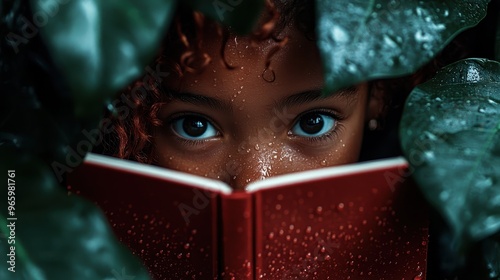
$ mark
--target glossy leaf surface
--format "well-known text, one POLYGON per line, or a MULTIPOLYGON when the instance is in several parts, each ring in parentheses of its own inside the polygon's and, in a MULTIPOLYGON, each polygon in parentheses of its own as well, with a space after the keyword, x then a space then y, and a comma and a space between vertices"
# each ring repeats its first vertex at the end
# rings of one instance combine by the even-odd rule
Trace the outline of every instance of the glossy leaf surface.
MULTIPOLYGON (((0 279, 31 279, 35 280, 82 279, 132 279, 138 280, 150 279, 137 258, 133 257, 115 238, 105 218, 95 205, 79 197, 69 196, 60 187, 54 178, 52 172, 44 163, 27 154, 17 152, 4 146, 0 150, 2 157, 0 168, 5 172, 3 177, 7 179, 7 170, 15 170, 15 176, 11 178, 13 183, 15 195, 15 204, 13 210, 9 210, 3 202, 0 212, 0 235, 5 236, 12 236, 11 229, 5 226, 14 222, 14 239, 0 238, 0 247, 2 251, 0 258, 0 279), (8 271, 10 257, 5 252, 11 253, 11 246, 15 246, 15 273, 8 271), (12 239, 16 243, 7 243, 12 239), (7 218, 17 218, 13 221, 7 218)), ((0 194, 1 201, 7 201, 7 186, 0 194)))
POLYGON ((500 230, 500 63, 483 59, 467 59, 450 65, 437 74, 435 78, 417 87, 411 94, 406 104, 401 125, 401 139, 404 152, 411 165, 415 170, 414 175, 416 180, 429 200, 444 217, 451 227, 456 241, 478 241, 500 230))
POLYGON ((213 19, 224 24, 225 25, 230 27, 230 29, 238 33, 243 34, 250 32, 254 28, 257 21, 261 14, 264 4, 264 0, 255 0, 251 1, 245 0, 216 0, 212 1, 200 0, 188 0, 189 3, 194 9, 199 11, 213 19))
POLYGON ((168 25, 174 8, 175 0, 126 0, 116 1, 80 0, 31 0, 33 14, 45 15, 46 19, 40 31, 49 50, 54 60, 66 78, 75 98, 75 111, 78 118, 90 116, 102 111, 101 104, 132 80, 144 72, 144 68, 154 54, 165 29, 168 25))
POLYGON ((382 1, 378 0, 370 1, 359 0, 353 1, 342 1, 316 0, 317 8, 317 23, 318 45, 323 59, 325 83, 327 93, 368 80, 385 77, 401 76, 411 73, 429 61, 457 34, 463 29, 476 25, 486 14, 488 0, 461 1, 451 0, 436 1, 398 0, 382 1))

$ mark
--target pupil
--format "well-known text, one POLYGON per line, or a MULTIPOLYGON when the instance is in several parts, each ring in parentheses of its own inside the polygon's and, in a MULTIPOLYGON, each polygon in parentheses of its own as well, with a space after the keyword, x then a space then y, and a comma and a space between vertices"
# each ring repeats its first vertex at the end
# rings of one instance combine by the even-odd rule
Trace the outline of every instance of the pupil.
POLYGON ((202 135, 206 132, 207 128, 207 120, 203 118, 194 116, 190 117, 186 117, 186 118, 183 123, 183 128, 186 133, 190 136, 193 137, 198 137, 202 135))
POLYGON ((322 117, 318 114, 309 114, 300 119, 300 126, 303 131, 309 134, 315 134, 321 131, 324 125, 324 121, 322 117))

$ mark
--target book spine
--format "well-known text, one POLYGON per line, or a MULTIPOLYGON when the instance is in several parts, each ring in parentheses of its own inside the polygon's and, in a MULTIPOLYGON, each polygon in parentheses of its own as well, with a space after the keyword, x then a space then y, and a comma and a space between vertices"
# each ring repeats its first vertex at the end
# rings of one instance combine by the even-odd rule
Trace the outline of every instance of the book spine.
POLYGON ((221 271, 221 279, 226 279, 230 280, 239 279, 254 279, 253 226, 253 215, 252 198, 250 194, 241 192, 237 192, 227 195, 221 195, 221 234, 220 239, 222 250, 221 263, 218 270, 221 271))

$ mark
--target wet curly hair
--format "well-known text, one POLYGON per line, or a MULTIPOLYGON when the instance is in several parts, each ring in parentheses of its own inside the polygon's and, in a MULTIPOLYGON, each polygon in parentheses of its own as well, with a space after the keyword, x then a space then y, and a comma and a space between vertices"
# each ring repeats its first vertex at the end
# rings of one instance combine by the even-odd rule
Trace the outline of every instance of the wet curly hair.
MULTIPOLYGON (((108 112, 108 116, 114 123, 114 132, 110 135, 106 135, 106 139, 99 152, 121 158, 152 164, 156 162, 153 144, 153 132, 154 128, 162 125, 162 121, 157 117, 158 111, 167 100, 167 95, 161 82, 150 78, 134 82, 126 89, 125 96, 133 104, 129 114, 125 117, 120 118, 115 116, 112 112, 108 112), (137 88, 148 89, 137 95, 137 88)), ((213 60, 203 49, 203 32, 208 29, 213 30, 222 38, 220 53, 224 64, 229 69, 235 68, 225 60, 224 52, 231 31, 184 4, 180 4, 178 8, 174 19, 168 31, 159 54, 153 64, 166 72, 174 73, 180 77, 186 72, 195 73, 200 72, 213 60)), ((388 151, 380 147, 398 147, 397 140, 397 126, 399 122, 403 103, 409 93, 415 85, 428 79, 440 68, 453 60, 440 58, 434 60, 412 75, 393 79, 383 79, 369 82, 370 88, 375 87, 383 93, 385 106, 380 121, 382 129, 373 132, 366 128, 365 137, 360 160, 364 160, 396 155, 400 153, 399 149, 388 151)), ((267 54, 265 71, 272 70, 272 57, 287 43, 287 38, 279 38, 280 31, 292 21, 308 39, 315 40, 315 12, 314 1, 302 0, 266 0, 266 11, 259 21, 258 28, 248 35, 251 41, 256 43, 273 38, 277 44, 267 54)), ((456 51, 450 52, 449 48, 444 51, 450 57, 457 58, 456 51)), ((273 82, 273 78, 265 81, 273 82)))

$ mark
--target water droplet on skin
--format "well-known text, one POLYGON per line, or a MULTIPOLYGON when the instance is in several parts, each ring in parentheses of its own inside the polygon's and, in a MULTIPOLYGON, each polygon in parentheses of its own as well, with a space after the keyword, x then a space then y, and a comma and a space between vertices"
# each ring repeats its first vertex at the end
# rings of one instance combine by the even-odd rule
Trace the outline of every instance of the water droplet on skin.
POLYGON ((327 161, 326 160, 322 160, 320 164, 323 166, 326 166, 327 165, 327 161))
POLYGON ((256 151, 260 150, 260 148, 258 144, 255 144, 254 148, 256 151))
POLYGON ((184 246, 184 250, 185 248, 186 250, 190 248, 190 244, 188 243, 187 242, 184 246))

